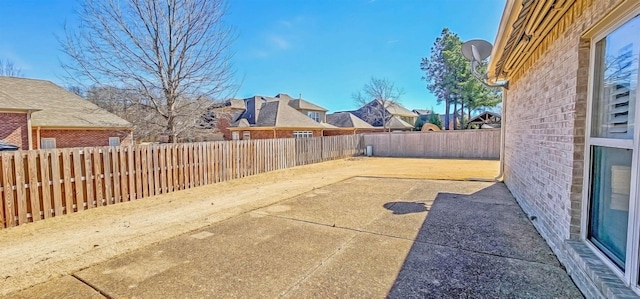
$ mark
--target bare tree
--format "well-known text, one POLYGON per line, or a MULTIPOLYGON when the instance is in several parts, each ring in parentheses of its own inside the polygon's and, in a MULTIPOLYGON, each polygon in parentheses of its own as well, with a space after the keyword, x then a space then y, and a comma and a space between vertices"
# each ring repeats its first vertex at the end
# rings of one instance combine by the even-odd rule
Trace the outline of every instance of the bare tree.
POLYGON ((0 76, 21 77, 23 76, 22 70, 20 68, 16 67, 14 62, 10 60, 4 60, 0 59, 0 76))
POLYGON ((71 62, 63 65, 69 76, 76 84, 116 86, 122 90, 135 91, 134 104, 154 115, 139 115, 139 121, 148 122, 151 127, 157 126, 165 134, 169 134, 169 142, 177 142, 177 136, 195 128, 200 117, 214 100, 226 98, 227 92, 231 92, 233 74, 230 68, 230 45, 233 38, 233 30, 223 21, 227 7, 223 0, 105 0, 100 1, 84 0, 78 12, 81 23, 77 31, 67 30, 66 38, 61 39, 63 52, 69 56, 71 62))
POLYGON ((402 89, 395 86, 395 83, 384 78, 380 78, 372 77, 369 82, 365 84, 361 90, 353 94, 352 96, 356 104, 361 107, 357 112, 359 117, 375 126, 375 125, 380 124, 386 131, 387 127, 386 125, 391 116, 388 112, 389 108, 398 104, 401 96, 405 93, 402 89))

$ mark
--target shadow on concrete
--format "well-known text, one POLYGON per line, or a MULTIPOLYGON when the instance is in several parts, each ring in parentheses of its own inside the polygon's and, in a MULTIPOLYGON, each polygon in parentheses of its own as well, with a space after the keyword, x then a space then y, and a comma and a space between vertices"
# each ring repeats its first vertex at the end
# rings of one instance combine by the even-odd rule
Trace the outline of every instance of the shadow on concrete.
POLYGON ((446 193, 439 193, 429 211, 388 295, 391 298, 582 298, 581 294, 552 252, 530 222, 504 184, 497 183, 470 195, 446 193))
POLYGON ((425 206, 425 203, 413 202, 388 202, 383 205, 384 208, 393 211, 393 214, 399 215, 424 212, 428 210, 425 206))

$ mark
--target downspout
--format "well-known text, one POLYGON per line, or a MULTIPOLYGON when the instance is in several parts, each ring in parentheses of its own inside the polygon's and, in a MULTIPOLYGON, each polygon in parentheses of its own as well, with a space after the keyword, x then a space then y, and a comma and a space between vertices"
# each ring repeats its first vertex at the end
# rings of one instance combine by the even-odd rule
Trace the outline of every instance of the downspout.
POLYGON ((506 125, 507 103, 507 89, 502 87, 502 102, 503 106, 502 107, 501 123, 500 146, 500 159, 499 174, 493 179, 496 181, 502 181, 504 176, 504 171, 505 147, 506 125))
POLYGON ((28 146, 28 150, 32 150, 33 148, 33 136, 31 118, 32 111, 28 111, 27 116, 27 128, 28 146))

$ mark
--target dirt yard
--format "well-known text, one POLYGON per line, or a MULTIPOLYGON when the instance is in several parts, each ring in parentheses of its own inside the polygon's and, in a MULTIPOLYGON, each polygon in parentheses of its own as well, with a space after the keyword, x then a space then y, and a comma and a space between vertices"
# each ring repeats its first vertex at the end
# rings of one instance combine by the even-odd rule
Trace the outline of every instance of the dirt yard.
POLYGON ((357 176, 459 180, 476 179, 493 179, 498 173, 499 161, 378 158, 352 158, 281 170, 217 184, 201 187, 92 210, 67 216, 37 222, 9 229, 0 230, 0 255, 4 259, 0 266, 0 296, 80 270, 120 255, 212 224, 251 211, 274 204, 301 194, 357 176))

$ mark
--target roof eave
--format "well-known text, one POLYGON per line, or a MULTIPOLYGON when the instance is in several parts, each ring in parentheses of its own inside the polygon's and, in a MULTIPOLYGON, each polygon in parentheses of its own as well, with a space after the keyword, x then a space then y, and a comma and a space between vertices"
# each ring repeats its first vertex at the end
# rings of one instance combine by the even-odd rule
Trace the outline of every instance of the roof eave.
POLYGON ((494 43, 489 62, 487 72, 488 77, 492 80, 507 80, 502 74, 496 75, 497 62, 498 62, 503 53, 505 44, 509 38, 513 29, 513 24, 517 17, 522 6, 522 0, 507 0, 504 8, 496 38, 494 43))

